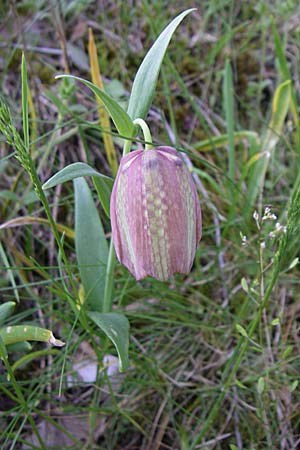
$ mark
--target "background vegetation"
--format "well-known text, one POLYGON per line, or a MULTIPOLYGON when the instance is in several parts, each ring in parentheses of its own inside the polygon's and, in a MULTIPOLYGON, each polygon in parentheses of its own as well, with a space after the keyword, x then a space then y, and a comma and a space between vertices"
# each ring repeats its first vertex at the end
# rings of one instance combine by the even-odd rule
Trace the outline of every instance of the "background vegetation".
MULTIPOLYGON (((77 84, 64 84, 53 77, 65 71, 91 80, 87 47, 89 26, 93 29, 105 89, 118 101, 125 105, 137 67, 157 35, 171 19, 184 9, 196 6, 197 10, 185 19, 173 36, 159 79, 157 92, 148 119, 155 143, 172 145, 185 151, 194 174, 202 205, 203 235, 192 272, 187 277, 177 276, 168 284, 147 279, 137 283, 123 266, 116 266, 114 303, 128 316, 131 328, 130 351, 130 370, 119 375, 114 349, 90 323, 85 330, 68 303, 63 286, 65 275, 59 267, 61 257, 39 201, 26 173, 15 156, 13 148, 0 139, 0 302, 17 302, 14 314, 6 319, 5 325, 33 324, 49 328, 68 344, 59 350, 39 343, 10 352, 8 361, 0 362, 0 444, 3 449, 26 448, 134 450, 184 449, 296 449, 300 447, 299 378, 299 197, 300 138, 299 129, 300 14, 298 1, 257 1, 219 0, 187 2, 179 1, 38 1, 0 2, 0 97, 10 108, 16 127, 22 131, 21 86, 21 52, 26 54, 32 103, 29 97, 31 151, 41 182, 71 162, 87 162, 101 172, 111 176, 97 114, 97 105, 91 92, 77 84)), ((79 291, 80 285, 74 250, 74 199, 72 183, 65 183, 46 193, 54 219, 65 230, 64 245, 79 291)), ((108 238, 110 231, 108 221, 99 204, 99 212, 108 238)), ((113 140, 120 159, 122 146, 112 126, 113 140)))

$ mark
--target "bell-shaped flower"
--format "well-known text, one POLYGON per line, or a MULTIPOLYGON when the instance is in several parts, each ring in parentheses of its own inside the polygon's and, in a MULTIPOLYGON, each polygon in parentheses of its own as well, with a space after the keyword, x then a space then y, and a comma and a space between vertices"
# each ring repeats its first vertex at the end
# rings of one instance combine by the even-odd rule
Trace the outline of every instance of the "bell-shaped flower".
POLYGON ((195 255, 196 248, 201 238, 201 214, 200 203, 192 177, 178 151, 170 147, 162 146, 147 150, 140 150, 134 151, 122 158, 112 192, 110 210, 112 229, 112 235, 117 256, 120 262, 125 265, 138 281, 148 275, 160 280, 166 280, 177 272, 186 274, 190 272, 195 255))

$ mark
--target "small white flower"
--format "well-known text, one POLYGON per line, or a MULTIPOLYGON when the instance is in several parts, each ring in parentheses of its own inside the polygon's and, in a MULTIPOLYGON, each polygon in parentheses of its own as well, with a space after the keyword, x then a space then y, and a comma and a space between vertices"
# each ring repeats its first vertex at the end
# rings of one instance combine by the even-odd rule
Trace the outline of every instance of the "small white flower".
POLYGON ((242 246, 246 246, 248 243, 247 238, 244 234, 242 237, 242 246))
POLYGON ((260 243, 260 245, 261 249, 265 249, 266 245, 264 241, 260 243))

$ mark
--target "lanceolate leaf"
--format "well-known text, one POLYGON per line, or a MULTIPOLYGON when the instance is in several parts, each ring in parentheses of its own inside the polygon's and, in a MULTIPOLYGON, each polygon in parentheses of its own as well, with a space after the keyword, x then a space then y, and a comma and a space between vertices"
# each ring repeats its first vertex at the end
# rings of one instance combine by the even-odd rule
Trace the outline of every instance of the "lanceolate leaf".
POLYGON ((117 351, 119 358, 119 362, 120 372, 124 371, 128 368, 129 364, 128 356, 129 336, 129 323, 127 319, 123 314, 115 313, 100 313, 93 311, 89 311, 88 315, 94 322, 107 336, 113 343, 117 351))
POLYGON ((105 107, 109 113, 118 131, 121 136, 130 138, 133 135, 135 128, 133 123, 129 116, 118 103, 103 90, 102 90, 92 83, 86 80, 76 76, 68 75, 63 74, 56 77, 57 79, 65 77, 70 78, 77 80, 81 82, 91 89, 94 93, 103 103, 105 107))
POLYGON ((102 178, 110 184, 113 185, 113 179, 98 172, 87 164, 79 162, 75 163, 72 163, 61 170, 51 177, 48 181, 43 184, 43 190, 45 190, 56 186, 57 185, 65 182, 79 177, 90 176, 96 176, 102 178))
POLYGON ((171 38, 175 30, 186 15, 195 10, 194 8, 184 11, 179 15, 164 29, 146 55, 137 73, 133 84, 128 107, 128 114, 133 120, 137 118, 145 118, 149 110, 154 94, 159 71, 166 51, 171 38))
POLYGON ((92 309, 101 311, 104 293, 106 268, 108 256, 108 247, 103 228, 89 188, 84 178, 78 178, 74 180, 75 196, 75 240, 76 252, 80 275, 82 284, 84 288, 85 300, 92 309))
POLYGON ((84 163, 79 162, 68 165, 64 168, 51 177, 43 186, 44 190, 51 188, 59 184, 79 177, 90 176, 92 177, 95 186, 100 200, 104 210, 107 216, 109 217, 109 211, 110 197, 114 181, 113 179, 98 172, 94 169, 88 165, 84 163))

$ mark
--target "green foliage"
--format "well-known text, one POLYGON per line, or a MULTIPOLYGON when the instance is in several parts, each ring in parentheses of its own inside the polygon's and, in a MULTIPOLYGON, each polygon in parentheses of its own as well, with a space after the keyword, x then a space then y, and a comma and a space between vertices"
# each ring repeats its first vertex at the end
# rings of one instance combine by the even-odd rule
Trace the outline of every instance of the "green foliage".
POLYGON ((126 317, 119 313, 100 313, 96 311, 89 311, 88 314, 89 318, 105 333, 115 346, 119 357, 119 361, 120 371, 126 371, 129 366, 128 352, 129 340, 129 323, 126 317))
POLYGON ((67 166, 52 176, 43 186, 43 190, 49 189, 54 187, 62 183, 81 177, 91 176, 98 193, 99 199, 102 205, 107 216, 109 217, 109 212, 110 196, 113 184, 113 179, 96 171, 96 170, 84 163, 78 162, 79 163, 74 163, 67 166))
POLYGON ((108 249, 107 242, 97 209, 95 205, 89 188, 84 178, 77 178, 74 180, 75 202, 75 241, 76 253, 81 281, 84 289, 84 300, 89 307, 97 311, 102 311, 105 285, 105 278, 108 255, 108 249))
POLYGON ((144 119, 148 113, 151 104, 154 96, 158 76, 161 65, 171 38, 177 27, 184 18, 195 9, 190 9, 183 12, 172 21, 163 31, 147 53, 135 77, 132 87, 128 108, 128 114, 133 119, 140 118, 144 119))
POLYGON ((78 77, 70 75, 60 75, 55 78, 64 78, 73 79, 81 82, 91 89, 94 93, 103 103, 111 117, 118 131, 121 136, 128 139, 132 137, 134 133, 134 125, 128 114, 124 110, 115 100, 102 90, 92 83, 88 81, 78 77))

